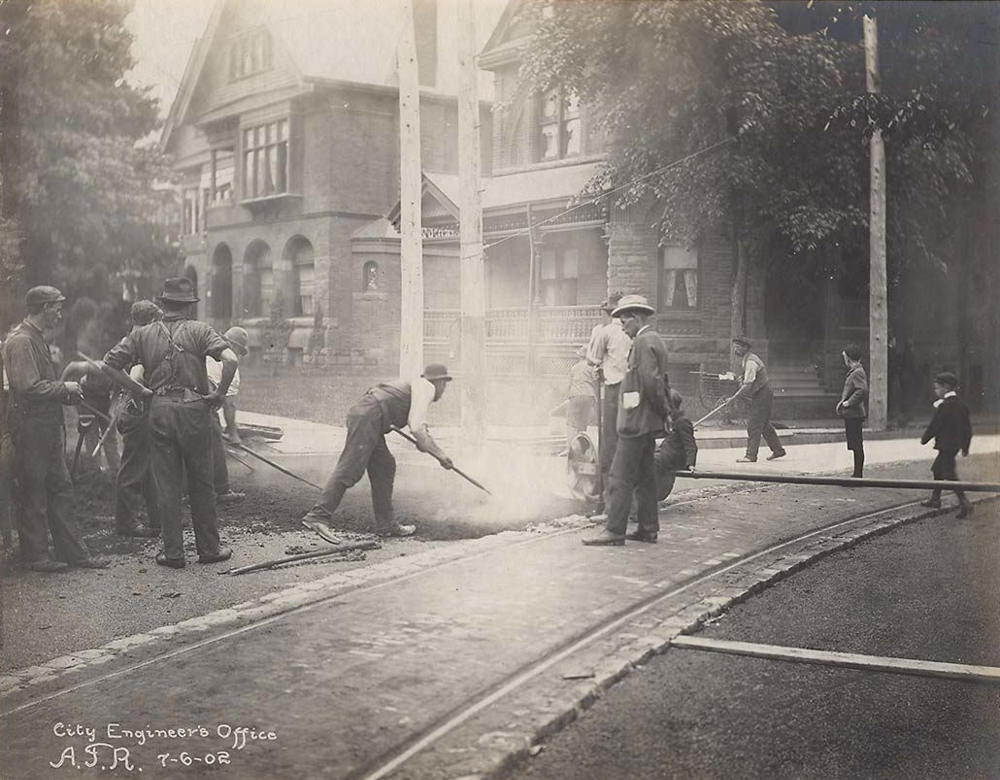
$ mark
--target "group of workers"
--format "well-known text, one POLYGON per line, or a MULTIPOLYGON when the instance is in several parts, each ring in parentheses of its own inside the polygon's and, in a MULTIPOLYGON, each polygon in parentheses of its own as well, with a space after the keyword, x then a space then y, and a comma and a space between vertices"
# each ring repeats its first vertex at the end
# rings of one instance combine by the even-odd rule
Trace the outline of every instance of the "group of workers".
POLYGON ((63 405, 81 406, 100 420, 102 430, 114 424, 124 440, 116 479, 115 518, 118 535, 162 538, 162 550, 155 555, 157 564, 174 568, 185 567, 181 517, 182 493, 186 484, 199 563, 227 561, 233 552, 219 543, 216 502, 230 502, 244 497, 229 488, 222 429, 215 410, 224 409, 230 437, 235 434, 235 413, 232 407, 239 357, 248 351, 248 334, 240 327, 221 335, 209 325, 191 318, 191 307, 199 300, 189 278, 168 278, 156 301, 137 301, 131 308, 132 330, 99 361, 74 361, 60 374, 44 335, 62 321, 65 296, 54 286, 31 287, 25 298, 26 318, 5 338, 2 353, 7 406, 4 429, 4 499, 10 499, 10 477, 17 484, 15 514, 22 557, 31 570, 54 573, 70 567, 105 568, 109 561, 90 554, 73 513, 73 481, 66 463, 63 405), (87 400, 95 387, 125 391, 98 408, 87 400), (149 525, 138 525, 139 507, 144 498, 149 525))

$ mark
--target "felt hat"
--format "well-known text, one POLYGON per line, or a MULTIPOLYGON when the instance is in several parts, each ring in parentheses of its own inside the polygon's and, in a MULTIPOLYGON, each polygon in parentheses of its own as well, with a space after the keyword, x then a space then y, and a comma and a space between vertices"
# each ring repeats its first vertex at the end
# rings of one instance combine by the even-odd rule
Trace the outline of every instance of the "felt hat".
POLYGON ((422 376, 429 381, 441 380, 450 381, 454 378, 448 372, 447 368, 444 364, 436 363, 431 363, 426 366, 422 376))
POLYGON ((954 373, 945 371, 937 374, 934 379, 935 382, 949 388, 949 389, 954 390, 958 387, 958 378, 954 373))
POLYGON ((30 288, 27 292, 25 298, 26 307, 30 309, 46 303, 66 301, 65 296, 56 287, 45 285, 41 285, 30 288))
POLYGON ((176 277, 165 280, 163 291, 156 300, 184 303, 193 303, 201 300, 195 295, 194 284, 190 279, 183 277, 176 277))
POLYGON ((247 330, 239 326, 235 326, 230 328, 225 332, 224 337, 238 355, 242 357, 248 354, 249 350, 249 336, 247 330))
POLYGON ((638 311, 647 314, 654 314, 655 310, 649 303, 646 297, 641 295, 625 295, 619 300, 618 304, 612 312, 612 317, 617 317, 626 312, 633 311, 638 311))

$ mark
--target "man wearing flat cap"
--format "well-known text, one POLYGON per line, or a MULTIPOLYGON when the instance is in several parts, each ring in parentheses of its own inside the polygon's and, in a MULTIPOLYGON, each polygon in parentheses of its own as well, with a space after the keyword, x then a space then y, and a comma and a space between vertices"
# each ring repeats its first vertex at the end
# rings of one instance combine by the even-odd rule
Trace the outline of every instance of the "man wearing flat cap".
POLYGON ((141 363, 145 383, 154 392, 150 402, 149 423, 153 438, 152 463, 158 514, 162 527, 163 549, 156 557, 156 564, 174 568, 185 567, 180 501, 183 475, 187 478, 191 514, 199 563, 214 563, 230 559, 232 550, 220 546, 213 481, 211 412, 222 404, 238 365, 236 354, 222 336, 206 323, 189 318, 190 306, 198 301, 191 280, 181 277, 165 280, 163 292, 156 300, 164 313, 163 318, 135 329, 107 353, 104 362, 113 368, 122 369, 141 363), (214 391, 210 390, 205 363, 206 355, 219 359, 223 366, 219 385, 214 391))
POLYGON ((73 513, 74 489, 64 458, 63 404, 77 404, 82 400, 80 385, 74 381, 61 381, 44 336, 44 330, 55 328, 62 319, 62 308, 66 299, 56 287, 37 286, 29 289, 25 298, 27 315, 4 343, 4 364, 10 386, 7 414, 7 426, 14 448, 21 509, 18 519, 20 547, 25 561, 31 569, 43 572, 61 571, 71 565, 86 568, 105 568, 108 561, 90 556, 73 513), (48 534, 52 537, 54 556, 49 554, 48 534))
POLYGON ((408 425, 420 451, 431 453, 447 469, 453 468, 452 462, 430 435, 426 420, 430 404, 440 400, 452 378, 443 364, 433 363, 427 365, 421 376, 411 381, 401 378, 371 387, 349 411, 347 419, 347 435, 343 451, 333 472, 325 485, 321 499, 302 519, 302 524, 332 543, 338 543, 339 539, 330 524, 332 517, 348 488, 356 484, 367 471, 371 487, 376 532, 382 537, 409 536, 415 532, 415 525, 400 525, 394 518, 392 499, 396 463, 385 442, 385 436, 394 427, 401 428, 408 425))
POLYGON ((624 544, 626 539, 651 543, 656 542, 659 528, 654 455, 656 437, 663 435, 669 408, 668 402, 667 351, 665 344, 654 328, 651 318, 655 311, 642 295, 625 295, 611 314, 621 320, 624 332, 633 339, 620 389, 616 427, 618 439, 610 469, 608 482, 606 527, 598 536, 582 539, 584 545, 615 546, 624 544), (638 531, 625 535, 634 492, 636 498, 638 531))
POLYGON ((771 451, 768 460, 774 460, 783 457, 786 453, 774 428, 770 421, 773 403, 773 392, 769 385, 765 363, 751 351, 752 345, 748 339, 742 336, 732 338, 735 355, 742 360, 743 377, 739 389, 728 401, 729 407, 740 399, 749 401, 750 405, 747 423, 748 442, 745 455, 736 462, 750 463, 756 462, 762 434, 771 451))

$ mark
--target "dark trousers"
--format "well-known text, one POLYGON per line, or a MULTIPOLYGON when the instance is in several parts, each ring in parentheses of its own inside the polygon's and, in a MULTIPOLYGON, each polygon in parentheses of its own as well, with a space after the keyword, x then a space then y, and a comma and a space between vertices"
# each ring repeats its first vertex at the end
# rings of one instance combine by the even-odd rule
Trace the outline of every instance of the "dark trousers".
POLYGON ((116 483, 115 521, 117 530, 125 531, 134 527, 141 503, 144 501, 150 527, 159 531, 161 524, 157 511, 157 502, 154 479, 151 469, 152 437, 148 415, 123 412, 119 421, 119 432, 122 437, 122 447, 121 460, 116 483))
POLYGON ((606 527, 610 533, 622 534, 626 532, 634 492, 636 501, 638 526, 641 531, 652 533, 658 532, 659 528, 656 493, 656 477, 654 463, 655 436, 653 432, 636 437, 622 437, 618 439, 610 472, 607 494, 607 516, 606 527))
POLYGON ((222 428, 217 414, 213 411, 211 415, 212 421, 212 455, 214 488, 217 496, 230 491, 228 468, 222 428))
POLYGON ((386 444, 383 432, 382 408, 374 398, 365 397, 349 411, 347 422, 347 436, 344 448, 333 472, 325 485, 320 503, 312 510, 332 515, 341 501, 347 489, 356 484, 367 471, 371 487, 375 523, 377 530, 389 530, 395 523, 392 500, 396 463, 386 444))
MULTIPOLYGON (((958 481, 956 460, 957 450, 939 450, 936 458, 932 465, 932 472, 935 480, 958 481)), ((966 507, 970 503, 966 496, 964 491, 956 489, 955 493, 961 505, 966 507)), ((933 489, 932 494, 932 500, 940 500, 941 489, 933 489)))
POLYGON ((188 402, 157 395, 151 401, 150 422, 153 443, 152 462, 158 516, 162 524, 163 549, 167 558, 176 559, 184 558, 180 499, 183 479, 186 474, 197 551, 199 555, 216 555, 219 551, 219 545, 213 476, 210 409, 207 403, 201 400, 188 402))
POLYGON ((12 434, 16 455, 16 472, 20 497, 20 511, 17 518, 21 552, 27 563, 48 559, 48 531, 51 535, 56 559, 67 562, 74 562, 90 556, 73 513, 74 493, 64 454, 64 431, 61 423, 43 423, 31 422, 12 434))
POLYGON ((686 454, 683 450, 679 450, 672 446, 669 438, 662 441, 655 451, 654 460, 654 466, 656 481, 656 499, 661 501, 668 497, 674 486, 676 478, 674 471, 686 468, 686 454))
POLYGON ((863 426, 864 420, 861 418, 844 418, 847 448, 853 452, 854 466, 854 470, 852 476, 859 478, 863 476, 863 467, 865 457, 863 443, 863 426))
POLYGON ((773 391, 767 386, 757 392, 751 399, 747 425, 748 441, 746 451, 746 457, 753 460, 757 458, 762 434, 772 453, 783 453, 784 449, 776 432, 770 421, 773 403, 773 391))
POLYGON ((599 437, 599 460, 602 496, 606 505, 610 499, 608 494, 609 484, 609 474, 614 457, 618 440, 617 427, 617 418, 620 384, 611 385, 605 384, 601 409, 601 415, 599 437))

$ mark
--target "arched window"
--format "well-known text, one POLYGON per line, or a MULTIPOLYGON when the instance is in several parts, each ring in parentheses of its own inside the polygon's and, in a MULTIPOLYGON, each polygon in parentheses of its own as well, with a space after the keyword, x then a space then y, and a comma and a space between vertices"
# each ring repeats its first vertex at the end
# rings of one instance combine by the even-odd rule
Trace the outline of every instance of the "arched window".
POLYGON ((270 307, 274 297, 274 280, 272 260, 270 247, 263 241, 255 240, 248 246, 244 259, 244 316, 253 317, 267 316, 270 312, 270 307))
POLYGON ((361 292, 376 292, 379 288, 379 277, 378 266, 375 261, 367 261, 363 267, 362 283, 361 292))
POLYGON ((315 275, 314 252, 312 244, 305 237, 297 236, 290 240, 285 249, 285 255, 291 269, 292 316, 308 316, 314 314, 315 275))

